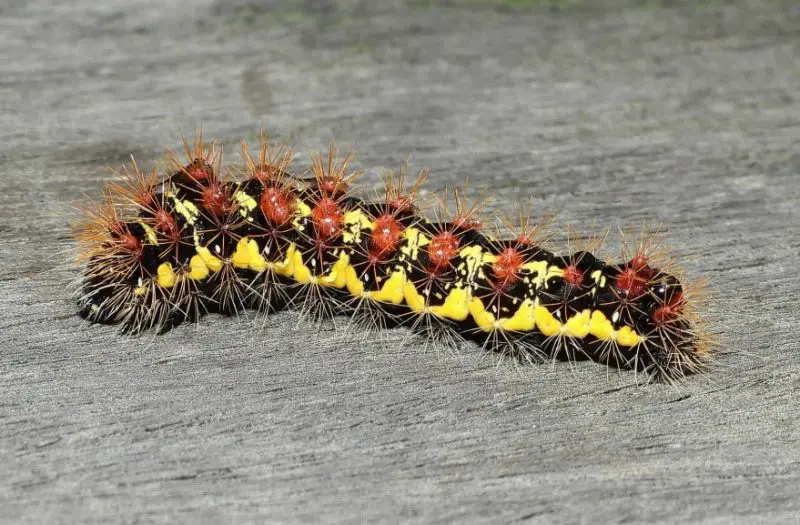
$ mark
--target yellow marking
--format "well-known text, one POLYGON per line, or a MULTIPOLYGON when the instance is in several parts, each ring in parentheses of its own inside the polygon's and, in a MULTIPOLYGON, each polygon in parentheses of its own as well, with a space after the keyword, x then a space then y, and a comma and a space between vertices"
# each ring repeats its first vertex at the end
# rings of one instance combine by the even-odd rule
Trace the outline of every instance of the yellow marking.
POLYGON ((590 328, 590 333, 600 340, 613 341, 622 346, 635 346, 644 340, 644 337, 639 334, 629 326, 623 326, 618 330, 614 330, 612 322, 599 310, 594 310, 591 315, 590 328))
POLYGON ((345 287, 347 279, 346 270, 349 266, 349 254, 342 254, 337 261, 336 261, 328 274, 320 277, 319 280, 322 285, 341 289, 341 288, 345 287))
POLYGON ((405 302, 411 310, 417 313, 423 313, 426 308, 426 299, 419 293, 414 285, 411 281, 406 281, 403 287, 405 302))
POLYGON ((190 271, 188 275, 191 279, 198 280, 202 280, 206 278, 209 274, 209 270, 207 266, 199 255, 194 255, 190 260, 190 271))
POLYGON ((413 260, 417 260, 419 255, 419 249, 430 243, 429 239, 416 228, 410 227, 405 230, 404 235, 407 241, 400 248, 401 252, 408 256, 409 259, 413 260))
POLYGON ((595 270, 591 275, 591 277, 595 283, 599 285, 601 287, 605 287, 606 285, 606 277, 603 275, 601 270, 595 270))
POLYGON ((497 319, 492 313, 487 310, 482 301, 478 298, 473 298, 470 302, 470 312, 477 326, 484 331, 488 332, 496 330, 502 330, 522 333, 531 331, 535 328, 534 303, 529 299, 523 300, 516 312, 510 317, 497 319))
POLYGON ((140 286, 136 288, 135 287, 134 293, 135 295, 140 296, 146 295, 147 291, 147 287, 145 286, 140 286))
POLYGON ((374 229, 374 224, 370 221, 368 216, 364 212, 359 209, 355 209, 345 213, 344 218, 345 227, 343 233, 343 242, 349 244, 353 244, 361 242, 361 232, 365 230, 370 230, 374 229), (350 231, 353 225, 356 227, 354 232, 350 231))
POLYGON ((534 303, 529 299, 525 299, 512 317, 507 319, 502 319, 501 329, 517 332, 525 332, 532 331, 535 326, 534 303))
POLYGON ((342 288, 347 284, 347 274, 346 270, 349 264, 349 255, 343 253, 332 267, 330 273, 320 276, 315 276, 305 262, 300 252, 295 250, 293 259, 294 265, 293 279, 299 283, 303 284, 307 284, 311 283, 329 287, 342 288))
POLYGON ((237 242, 237 246, 231 260, 235 267, 240 268, 251 269, 255 271, 262 271, 267 268, 267 262, 261 254, 257 243, 255 240, 244 237, 237 242))
POLYGON ((370 292, 370 296, 373 300, 383 302, 395 304, 400 304, 403 300, 404 295, 405 273, 403 269, 396 269, 390 276, 383 285, 380 290, 376 291, 370 292))
POLYGON ((484 331, 489 332, 493 330, 496 326, 496 321, 495 316, 486 309, 481 299, 477 297, 473 297, 469 303, 469 312, 477 326, 484 331))
POLYGON ((564 273, 563 269, 557 266, 553 265, 554 266, 548 266, 547 269, 544 280, 548 280, 554 277, 563 277, 564 273))
POLYGON ((467 275, 462 277, 469 281, 473 281, 476 274, 486 258, 486 255, 480 246, 468 246, 460 250, 460 256, 465 260, 467 269, 467 275))
POLYGON ((304 263, 302 255, 299 251, 295 250, 293 260, 293 279, 300 284, 307 284, 312 282, 313 276, 309 268, 304 263))
POLYGON ((498 260, 498 256, 489 252, 485 252, 483 255, 483 260, 484 264, 490 265, 497 261, 498 260))
POLYGON ((405 275, 403 269, 398 269, 391 273, 389 277, 378 290, 366 290, 363 283, 359 278, 354 267, 349 264, 345 270, 346 278, 346 286, 348 291, 352 296, 366 298, 375 301, 396 304, 400 304, 403 300, 403 288, 405 281, 405 275))
POLYGON ((290 243, 287 249, 286 256, 283 262, 269 263, 268 264, 276 274, 286 277, 292 276, 294 272, 294 267, 295 255, 297 252, 295 243, 290 243))
POLYGON ((250 253, 247 246, 248 242, 247 237, 242 237, 237 243, 236 249, 231 258, 234 267, 241 268, 249 268, 250 264, 250 253))
POLYGON ((304 217, 312 215, 311 214, 311 207, 305 202, 301 200, 297 200, 297 209, 300 215, 304 217))
POLYGON ((196 247, 196 251, 209 270, 213 272, 219 271, 223 266, 223 261, 217 257, 211 254, 210 249, 200 246, 202 247, 196 247))
POLYGON ((557 334, 561 332, 562 323, 555 318, 545 307, 538 305, 534 306, 534 316, 536 323, 536 325, 539 330, 544 336, 549 337, 557 334))
MULTIPOLYGON (((467 275, 460 275, 456 286, 449 292, 441 305, 430 306, 427 300, 407 278, 404 270, 399 268, 390 274, 378 291, 367 291, 350 263, 348 254, 343 253, 326 276, 314 276, 294 243, 289 244, 285 259, 280 262, 267 261, 260 252, 256 241, 246 237, 239 240, 232 258, 235 267, 261 271, 268 269, 280 275, 290 277, 300 284, 316 283, 321 285, 347 289, 353 296, 394 304, 404 303, 415 313, 431 313, 439 317, 461 322, 470 316, 482 331, 504 330, 522 333, 538 329, 545 337, 566 336, 583 339, 591 334, 599 340, 613 341, 622 346, 635 346, 645 339, 628 325, 616 330, 610 320, 599 310, 583 310, 562 323, 536 301, 525 298, 511 317, 497 317, 490 312, 479 298, 472 297, 471 292, 463 283, 470 283, 483 273, 484 266, 492 264, 498 257, 477 246, 465 246, 458 252, 465 262, 458 270, 465 270, 467 275)), ((197 280, 205 279, 212 272, 220 271, 224 263, 206 247, 196 246, 197 254, 191 258, 188 277, 197 280)), ((550 278, 563 276, 563 269, 543 261, 531 261, 522 267, 529 276, 525 281, 534 287, 543 287, 550 278)), ((363 231, 373 229, 374 225, 362 210, 353 210, 345 213, 345 222, 348 226, 343 235, 345 243, 358 243, 363 231)), ((417 228, 407 228, 404 232, 405 241, 400 249, 411 261, 419 258, 419 249, 429 244, 430 239, 417 228)), ((170 194, 175 203, 175 209, 192 225, 199 214, 197 207, 189 200, 182 201, 170 194)), ((158 285, 167 288, 174 286, 178 278, 170 263, 163 263, 157 269, 158 285)), ((234 196, 243 209, 252 210, 257 207, 257 201, 242 191, 237 191, 234 196)), ((293 225, 299 229, 300 219, 311 215, 311 206, 299 200, 293 225)), ((599 288, 606 286, 606 277, 598 270, 590 275, 599 288)), ((141 222, 150 243, 157 243, 156 231, 141 222)), ((137 295, 146 295, 147 286, 139 286, 133 291, 137 295)), ((195 245, 199 244, 197 231, 195 231, 195 245)))
POLYGON ((616 341, 618 345, 625 346, 634 346, 644 339, 638 334, 629 326, 622 326, 616 333, 616 341))
POLYGON ((600 340, 609 340, 613 339, 614 333, 615 331, 612 324, 601 311, 597 310, 592 312, 590 323, 590 333, 600 340))
MULTIPOLYGON (((346 270, 346 283, 348 292, 353 296, 357 297, 361 297, 365 295, 364 288, 363 284, 358 278, 355 268, 352 266, 348 266, 346 270)), ((367 292, 366 296, 368 296, 369 292, 367 292)))
POLYGON ((249 254, 249 265, 250 269, 255 271, 260 272, 267 268, 267 261, 260 252, 258 244, 255 240, 249 239, 247 243, 247 250, 249 254))
POLYGON ((243 191, 237 190, 234 194, 234 198, 240 207, 239 213, 243 216, 247 216, 248 212, 254 210, 258 204, 254 198, 243 191))
POLYGON ((405 282, 405 275, 402 269, 394 270, 378 290, 365 290, 364 286, 358 277, 354 266, 347 266, 346 273, 347 288, 349 293, 356 297, 363 297, 378 302, 400 304, 403 300, 403 289, 405 282))
POLYGON ((184 217, 189 224, 193 225, 197 216, 199 215, 199 210, 191 201, 187 200, 182 201, 172 194, 169 195, 173 198, 175 210, 184 217))
POLYGON ((454 288, 449 292, 442 305, 438 306, 431 306, 429 309, 434 315, 455 321, 463 321, 468 317, 469 313, 468 305, 469 303, 469 295, 468 291, 462 288, 454 288))
POLYGON ((142 221, 137 221, 139 225, 143 228, 150 244, 157 245, 158 243, 158 239, 156 231, 151 227, 147 224, 142 221))
POLYGON ((297 231, 302 230, 300 219, 307 217, 311 215, 311 209, 308 204, 299 199, 296 203, 296 212, 295 217, 292 221, 292 224, 297 231))
POLYGON ((159 265, 157 269, 157 274, 158 278, 157 281, 160 287, 169 288, 174 286, 176 281, 176 275, 170 263, 166 262, 159 265))
POLYGON ((589 334, 590 329, 591 309, 586 309, 571 316, 563 326, 562 331, 563 334, 571 337, 583 339, 589 334))
POLYGON ((548 266, 546 261, 542 260, 540 261, 532 261, 527 263, 522 266, 523 270, 529 273, 535 274, 535 277, 531 278, 531 283, 537 288, 541 287, 544 282, 545 282, 548 270, 548 266))

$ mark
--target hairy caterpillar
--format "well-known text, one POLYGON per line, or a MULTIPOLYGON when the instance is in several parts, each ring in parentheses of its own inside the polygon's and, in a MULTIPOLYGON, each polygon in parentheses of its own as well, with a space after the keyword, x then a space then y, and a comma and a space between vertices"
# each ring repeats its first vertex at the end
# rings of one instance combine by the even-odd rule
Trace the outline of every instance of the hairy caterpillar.
POLYGON ((523 218, 517 232, 506 240, 485 233, 477 216, 478 206, 467 206, 457 191, 454 211, 442 203, 432 220, 419 213, 418 192, 428 172, 424 170, 409 184, 406 167, 386 178, 384 199, 369 203, 355 196, 351 185, 359 173, 350 169, 353 153, 338 159, 335 143, 326 155, 312 155, 311 169, 301 175, 292 171, 294 156, 288 146, 271 144, 262 132, 259 154, 253 156, 242 140, 243 168, 225 168, 219 143, 204 144, 202 133, 191 143, 184 137, 185 161, 169 151, 167 174, 141 172, 135 164, 123 170, 121 180, 107 185, 103 204, 86 210, 88 221, 78 230, 79 260, 84 269, 76 291, 81 315, 93 323, 119 324, 124 332, 164 331, 186 320, 195 321, 208 311, 235 315, 252 308, 268 313, 291 307, 317 320, 348 313, 362 326, 381 327, 403 325, 443 343, 470 338, 484 347, 526 361, 589 358, 611 366, 645 372, 650 378, 670 380, 706 369, 713 352, 693 307, 697 300, 671 269, 656 268, 650 243, 645 238, 619 263, 603 262, 587 248, 561 256, 545 249, 529 219, 523 218))

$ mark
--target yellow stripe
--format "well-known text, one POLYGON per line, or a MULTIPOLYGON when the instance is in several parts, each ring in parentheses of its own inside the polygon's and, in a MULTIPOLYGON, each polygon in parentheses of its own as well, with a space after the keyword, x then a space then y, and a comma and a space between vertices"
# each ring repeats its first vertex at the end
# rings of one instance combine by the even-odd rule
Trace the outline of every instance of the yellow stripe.
POLYGON ((347 290, 352 296, 357 297, 362 297, 364 294, 364 287, 362 282, 358 278, 356 270, 353 266, 348 266, 346 270, 346 280, 347 290))
POLYGON ((370 297, 376 301, 397 304, 402 303, 404 295, 404 287, 406 279, 404 270, 397 268, 390 276, 383 285, 380 290, 376 291, 370 292, 370 297))
POLYGON ((342 254, 332 267, 330 272, 323 276, 319 277, 319 281, 322 285, 341 289, 345 287, 346 284, 347 274, 346 270, 349 264, 349 254, 342 254))
POLYGON ((290 243, 287 249, 286 256, 283 262, 270 263, 274 272, 279 275, 286 277, 290 277, 294 272, 295 253, 297 252, 296 246, 294 243, 290 243))
POLYGON ((432 306, 428 308, 434 315, 455 321, 463 321, 468 317, 469 313, 468 305, 469 301, 469 294, 462 288, 454 288, 448 294, 443 304, 439 306, 432 306))
POLYGON ((345 213, 344 220, 345 227, 342 234, 343 242, 347 244, 357 244, 361 242, 361 232, 365 230, 374 230, 374 224, 370 221, 369 216, 359 209, 355 209, 345 213))
POLYGON ((196 247, 196 251, 199 256, 211 272, 215 272, 219 271, 223 266, 223 261, 217 257, 211 254, 210 250, 205 247, 196 247))
POLYGON ((157 245, 158 243, 158 238, 156 233, 154 229, 147 224, 139 220, 138 223, 145 231, 145 233, 150 244, 157 245))
POLYGON ((184 217, 188 224, 194 225, 195 219, 199 214, 198 208, 189 200, 180 200, 172 193, 168 193, 168 196, 173 199, 175 210, 184 217))
POLYGON ((190 260, 190 271, 188 275, 191 279, 198 280, 202 280, 206 278, 209 274, 209 270, 208 268, 199 255, 194 255, 190 260))
POLYGON ((248 217, 249 213, 247 212, 252 212, 256 208, 257 204, 254 198, 249 195, 243 191, 237 190, 234 194, 234 198, 240 207, 239 212, 243 217, 248 217))
POLYGON ((528 332, 533 330, 535 326, 534 305, 533 301, 529 299, 525 299, 512 317, 501 321, 501 329, 517 332, 528 332))
POLYGON ((157 269, 157 281, 160 286, 166 288, 170 288, 174 286, 176 281, 176 275, 170 263, 166 262, 159 265, 157 269))
POLYGON ((406 281, 403 287, 404 296, 406 304, 411 310, 417 313, 421 313, 425 312, 426 306, 425 298, 419 293, 414 285, 411 281, 406 281))
POLYGON ((495 316, 486 309, 481 299, 477 297, 473 297, 469 303, 469 310, 475 324, 483 331, 489 332, 496 328, 495 324, 496 320, 495 316))
POLYGON ((293 262, 293 272, 292 276, 295 281, 301 284, 308 284, 316 280, 310 270, 305 264, 301 252, 296 250, 294 253, 293 262))
MULTIPOLYGON (((315 284, 347 290, 352 296, 392 304, 405 304, 410 310, 419 314, 430 313, 441 318, 461 322, 471 317, 477 327, 486 332, 501 330, 518 333, 530 332, 536 329, 546 337, 563 336, 584 339, 590 335, 602 341, 612 341, 621 346, 631 347, 641 343, 645 338, 628 325, 615 330, 612 323, 601 311, 586 309, 577 313, 562 323, 535 299, 523 298, 515 312, 510 317, 498 317, 491 313, 479 298, 473 296, 468 284, 485 278, 485 270, 497 260, 497 256, 479 246, 463 246, 458 253, 465 261, 458 269, 458 279, 441 304, 430 305, 428 299, 407 279, 405 268, 399 267, 391 273, 377 290, 367 290, 358 277, 347 253, 342 253, 326 275, 314 276, 296 245, 290 242, 283 262, 273 262, 266 260, 254 239, 245 237, 239 240, 231 259, 234 266, 258 271, 271 270, 277 274, 289 277, 301 284, 315 284)), ((543 261, 531 261, 522 266, 522 272, 527 286, 537 289, 546 289, 548 279, 563 276, 563 269, 543 261)), ((224 263, 206 247, 196 246, 197 254, 191 258, 188 277, 197 280, 205 279, 212 272, 219 271, 224 263)), ((362 232, 374 229, 374 224, 361 209, 345 212, 343 239, 346 244, 360 243, 362 232)), ((404 242, 400 249, 409 263, 419 259, 419 250, 430 242, 430 238, 415 227, 404 230, 404 242)), ((167 288, 174 286, 178 277, 169 262, 158 266, 158 285, 167 288)), ((191 225, 199 214, 193 202, 174 199, 176 209, 191 225)), ((244 210, 250 212, 257 208, 257 202, 244 192, 238 191, 233 195, 244 210)), ((293 224, 300 231, 300 219, 311 215, 311 206, 299 200, 293 224)), ((596 290, 606 286, 606 278, 598 269, 591 274, 596 290)), ((143 224, 149 241, 154 243, 155 230, 143 224)), ((146 287, 136 288, 136 293, 146 293, 146 287)))

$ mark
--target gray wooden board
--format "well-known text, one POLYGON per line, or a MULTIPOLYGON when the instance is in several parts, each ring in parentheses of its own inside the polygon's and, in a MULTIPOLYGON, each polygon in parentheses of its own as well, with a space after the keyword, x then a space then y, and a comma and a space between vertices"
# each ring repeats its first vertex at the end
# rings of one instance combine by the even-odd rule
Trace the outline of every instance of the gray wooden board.
POLYGON ((4 3, 0 10, 0 160, 0 340, 0 521, 10 523, 249 523, 253 522, 564 523, 792 523, 800 519, 798 434, 800 355, 797 351, 800 166, 800 7, 796 2, 656 3, 603 10, 589 2, 556 9, 517 2, 277 2, 82 2, 59 5, 42 1, 4 3), (529 202, 536 213, 557 213, 556 241, 564 242, 567 223, 580 231, 610 227, 613 249, 617 227, 637 228, 648 218, 671 228, 670 247, 685 259, 690 277, 708 275, 720 299, 709 308, 725 344, 712 373, 675 386, 636 386, 634 376, 587 363, 517 368, 467 345, 454 355, 431 349, 397 329, 376 340, 338 328, 299 326, 289 312, 270 318, 264 327, 215 315, 162 336, 124 337, 111 328, 82 325, 65 285, 78 273, 64 263, 72 244, 67 223, 85 194, 97 198, 109 166, 119 167, 133 152, 146 167, 201 122, 207 135, 223 138, 234 161, 237 138, 254 139, 261 124, 302 151, 324 147, 331 138, 357 147, 365 191, 379 189, 381 167, 395 167, 408 157, 413 168, 431 167, 430 191, 469 180, 495 194, 489 215, 529 202))

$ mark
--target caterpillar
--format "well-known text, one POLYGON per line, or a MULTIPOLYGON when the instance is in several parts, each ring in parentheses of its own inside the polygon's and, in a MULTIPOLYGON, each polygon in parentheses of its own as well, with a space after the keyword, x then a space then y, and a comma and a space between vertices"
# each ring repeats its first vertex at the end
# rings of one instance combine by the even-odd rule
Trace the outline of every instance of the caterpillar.
POLYGON ((588 247, 563 255, 546 249, 538 227, 524 215, 516 226, 507 219, 500 221, 509 234, 488 234, 479 217, 480 201, 469 205, 461 192, 454 192, 454 207, 442 199, 431 218, 421 213, 421 186, 429 171, 410 178, 407 165, 385 177, 384 197, 371 202, 356 196, 355 181, 362 173, 352 168, 353 152, 341 157, 333 141, 327 154, 312 153, 310 167, 302 173, 291 169, 296 157, 289 145, 272 143, 263 131, 257 155, 241 140, 242 167, 225 167, 221 142, 205 143, 201 130, 192 141, 183 136, 184 159, 169 149, 165 167, 143 173, 133 159, 104 190, 102 202, 84 206, 85 220, 76 232, 81 273, 75 291, 80 315, 91 323, 116 324, 125 334, 153 330, 162 333, 185 321, 196 322, 209 311, 235 316, 252 309, 267 315, 288 308, 317 321, 349 314, 361 330, 403 326, 429 340, 447 344, 469 339, 488 350, 531 363, 554 359, 590 359, 609 366, 643 373, 648 379, 669 381, 706 370, 714 351, 702 318, 695 311, 701 295, 683 281, 674 265, 659 266, 653 245, 645 236, 616 263, 605 262, 588 247))

